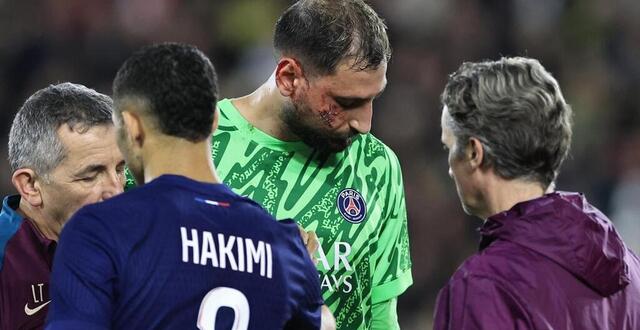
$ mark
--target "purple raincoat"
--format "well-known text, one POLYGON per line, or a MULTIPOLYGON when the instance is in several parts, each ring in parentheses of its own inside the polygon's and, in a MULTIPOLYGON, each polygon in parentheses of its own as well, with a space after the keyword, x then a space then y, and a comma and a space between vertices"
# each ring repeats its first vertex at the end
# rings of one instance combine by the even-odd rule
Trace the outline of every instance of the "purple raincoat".
POLYGON ((436 304, 435 329, 619 329, 640 330, 640 261, 625 245, 606 216, 587 202, 581 194, 557 192, 518 204, 508 211, 491 216, 480 229, 482 236, 479 252, 465 261, 440 292, 436 304))

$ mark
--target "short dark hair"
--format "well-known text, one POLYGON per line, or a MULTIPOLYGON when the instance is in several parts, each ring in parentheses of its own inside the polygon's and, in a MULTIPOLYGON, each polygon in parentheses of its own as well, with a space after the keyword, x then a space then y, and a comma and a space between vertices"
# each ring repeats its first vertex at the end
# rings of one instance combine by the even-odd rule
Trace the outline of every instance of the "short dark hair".
POLYGON ((332 74, 341 61, 350 57, 354 59, 354 69, 363 70, 371 68, 375 69, 383 62, 388 62, 391 56, 391 50, 384 22, 373 9, 362 0, 300 0, 287 9, 278 20, 275 27, 274 40, 274 47, 279 53, 296 57, 309 72, 324 75, 332 74))
POLYGON ((452 130, 457 140, 458 155, 471 137, 479 139, 485 149, 487 165, 493 165, 497 174, 506 179, 518 178, 541 183, 546 189, 556 178, 560 167, 567 155, 570 147, 572 132, 571 126, 572 110, 565 101, 557 82, 549 72, 535 59, 517 57, 476 63, 465 62, 456 72, 449 76, 448 82, 441 97, 443 105, 447 107, 451 118, 447 124, 452 130))
POLYGON ((210 137, 218 94, 217 79, 215 70, 208 57, 195 47, 190 45, 175 43, 163 43, 144 47, 128 58, 118 71, 113 84, 113 95, 116 102, 116 114, 120 111, 117 106, 119 101, 128 97, 141 98, 147 105, 147 111, 155 121, 161 133, 172 136, 186 139, 192 142, 198 142, 210 137))
POLYGON ((8 156, 12 172, 22 168, 30 168, 40 175, 45 176, 52 170, 58 166, 66 156, 66 151, 56 131, 65 124, 72 129, 82 133, 95 126, 112 124, 111 116, 113 107, 113 103, 110 97, 78 84, 68 83, 62 83, 57 85, 51 85, 38 91, 28 98, 17 113, 13 121, 10 131, 8 156))

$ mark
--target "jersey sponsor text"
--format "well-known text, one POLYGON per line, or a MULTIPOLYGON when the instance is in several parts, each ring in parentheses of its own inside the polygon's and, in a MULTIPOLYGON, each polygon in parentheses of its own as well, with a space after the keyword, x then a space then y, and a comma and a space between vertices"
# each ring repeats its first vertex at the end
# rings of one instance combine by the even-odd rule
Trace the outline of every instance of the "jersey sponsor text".
POLYGON ((349 259, 352 249, 351 245, 347 242, 341 242, 339 241, 334 243, 333 247, 333 251, 328 251, 329 256, 333 256, 333 263, 330 263, 327 255, 320 244, 317 253, 318 269, 323 271, 325 274, 319 274, 322 288, 331 292, 339 291, 345 293, 349 293, 353 290, 352 282, 353 266, 350 264, 349 259))

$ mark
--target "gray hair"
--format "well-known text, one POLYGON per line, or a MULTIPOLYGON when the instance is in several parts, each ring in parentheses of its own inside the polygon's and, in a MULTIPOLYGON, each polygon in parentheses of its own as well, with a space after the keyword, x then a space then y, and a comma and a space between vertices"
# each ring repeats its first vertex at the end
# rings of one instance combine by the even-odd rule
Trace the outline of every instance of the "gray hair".
POLYGON ((456 72, 450 75, 440 101, 448 108, 450 118, 446 123, 456 137, 458 146, 457 153, 461 152, 471 137, 478 138, 484 149, 486 166, 492 166, 498 175, 506 179, 521 179, 540 183, 546 188, 555 181, 561 165, 568 153, 570 147, 572 132, 571 126, 572 110, 565 101, 557 82, 549 72, 535 59, 516 57, 476 63, 467 62, 462 64, 456 72))
POLYGON ((56 131, 65 124, 75 131, 84 132, 94 126, 112 124, 111 119, 113 104, 111 98, 79 84, 65 83, 56 85, 52 85, 38 91, 28 98, 15 116, 9 135, 9 146, 8 155, 12 172, 22 168, 30 168, 40 175, 46 178, 47 174, 58 166, 66 156, 66 151, 56 131))

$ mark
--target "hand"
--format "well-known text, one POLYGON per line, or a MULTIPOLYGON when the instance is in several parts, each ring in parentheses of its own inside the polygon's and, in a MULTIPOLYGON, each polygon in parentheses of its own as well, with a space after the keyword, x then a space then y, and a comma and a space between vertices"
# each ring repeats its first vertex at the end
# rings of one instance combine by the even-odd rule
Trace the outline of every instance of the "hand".
POLYGON ((299 225, 298 225, 301 237, 309 255, 314 265, 317 263, 317 259, 315 257, 315 253, 319 246, 319 241, 317 236, 314 231, 307 231, 299 225))
POLYGON ((334 316, 326 305, 321 306, 321 330, 335 330, 336 328, 336 322, 334 316))

